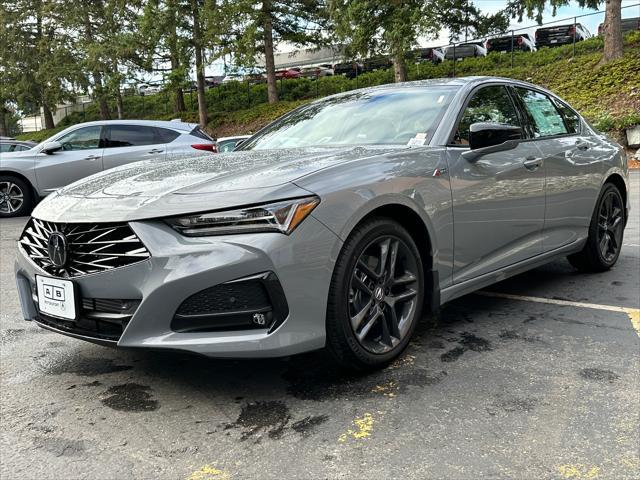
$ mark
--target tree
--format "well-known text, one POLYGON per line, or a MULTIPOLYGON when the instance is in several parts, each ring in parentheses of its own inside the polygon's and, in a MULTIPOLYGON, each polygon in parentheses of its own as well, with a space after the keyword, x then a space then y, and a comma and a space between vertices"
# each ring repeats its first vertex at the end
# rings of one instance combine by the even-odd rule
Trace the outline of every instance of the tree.
POLYGON ((370 56, 388 54, 393 63, 396 82, 407 81, 405 54, 417 45, 419 38, 424 37, 436 38, 440 29, 448 27, 455 34, 459 34, 464 28, 470 26, 474 35, 485 35, 492 31, 505 29, 508 23, 505 14, 483 15, 469 0, 442 0, 426 2, 422 0, 329 0, 331 17, 335 25, 337 40, 346 43, 346 55, 370 56))
POLYGON ((219 46, 223 47, 223 53, 232 53, 236 61, 246 66, 255 66, 258 56, 263 56, 267 80, 268 103, 277 103, 278 95, 275 67, 274 51, 278 44, 285 42, 301 47, 310 45, 319 46, 329 41, 326 32, 327 11, 322 0, 264 0, 257 2, 250 0, 224 0, 221 4, 221 15, 227 22, 219 22, 213 30, 219 46))
MULTIPOLYGON (((603 28, 604 34, 604 50, 603 63, 622 57, 623 53, 623 44, 621 24, 621 0, 577 0, 579 5, 583 8, 597 9, 605 2, 605 16, 603 28)), ((551 7, 553 16, 555 16, 558 7, 569 5, 570 0, 510 0, 507 6, 507 11, 515 18, 517 16, 520 22, 524 15, 531 19, 535 18, 539 25, 542 23, 542 16, 544 9, 547 5, 551 7)))
POLYGON ((143 47, 146 59, 145 70, 165 73, 168 72, 167 79, 167 87, 174 95, 173 113, 180 113, 186 110, 183 90, 189 81, 190 56, 192 53, 190 16, 191 18, 191 2, 180 0, 151 0, 146 2, 143 13, 140 19, 140 35, 138 39, 138 44, 143 47))
POLYGON ((54 128, 53 110, 57 104, 73 96, 73 87, 81 81, 81 74, 75 53, 72 48, 73 40, 65 29, 61 27, 60 13, 52 2, 45 2, 41 0, 15 0, 0 3, 0 15, 2 22, 0 41, 0 66, 3 70, 3 77, 10 78, 10 92, 4 93, 25 113, 37 114, 42 107, 45 128, 54 128))

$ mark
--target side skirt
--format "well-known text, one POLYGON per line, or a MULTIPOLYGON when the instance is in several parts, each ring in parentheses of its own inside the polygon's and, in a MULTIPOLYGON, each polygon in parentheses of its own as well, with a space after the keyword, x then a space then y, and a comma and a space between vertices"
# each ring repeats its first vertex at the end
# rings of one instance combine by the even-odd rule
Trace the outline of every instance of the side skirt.
POLYGON ((499 270, 487 273, 483 275, 451 286, 444 289, 440 292, 440 305, 444 305, 447 302, 482 288, 543 265, 557 259, 579 251, 583 248, 586 238, 583 238, 559 248, 522 261, 499 270))

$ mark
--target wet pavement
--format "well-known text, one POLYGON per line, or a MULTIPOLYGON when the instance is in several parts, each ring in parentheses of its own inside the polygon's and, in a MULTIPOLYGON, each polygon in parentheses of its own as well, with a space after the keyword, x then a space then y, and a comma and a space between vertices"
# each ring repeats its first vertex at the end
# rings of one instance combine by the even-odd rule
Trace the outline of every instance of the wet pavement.
POLYGON ((0 478, 188 478, 193 480, 243 478, 496 478, 640 478, 640 175, 633 173, 633 210, 625 236, 625 246, 616 268, 598 275, 579 274, 563 259, 450 303, 434 321, 421 324, 407 352, 393 366, 374 374, 355 376, 329 370, 321 353, 274 360, 214 360, 183 354, 109 349, 51 333, 21 320, 13 276, 14 244, 26 219, 0 220, 0 401, 1 411, 0 478))

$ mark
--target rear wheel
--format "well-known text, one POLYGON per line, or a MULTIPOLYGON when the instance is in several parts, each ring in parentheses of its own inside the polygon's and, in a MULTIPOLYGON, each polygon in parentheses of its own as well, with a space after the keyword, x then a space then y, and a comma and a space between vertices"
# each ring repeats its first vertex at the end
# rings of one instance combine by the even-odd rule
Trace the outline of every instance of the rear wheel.
POLYGON ((419 251, 409 233, 398 223, 386 218, 378 218, 363 223, 352 233, 346 242, 336 264, 330 290, 327 314, 327 349, 333 358, 343 367, 360 370, 382 367, 400 355, 407 345, 421 314, 424 295, 424 276, 422 262, 419 251))
POLYGON ((28 215, 32 204, 32 196, 30 186, 25 182, 19 178, 11 176, 2 176, 0 179, 0 217, 14 217, 28 215))
POLYGON ((621 193, 615 185, 608 183, 604 187, 592 216, 587 243, 581 252, 572 255, 568 257, 570 263, 579 270, 587 272, 601 272, 610 269, 616 262, 621 251, 625 222, 625 207, 621 193))

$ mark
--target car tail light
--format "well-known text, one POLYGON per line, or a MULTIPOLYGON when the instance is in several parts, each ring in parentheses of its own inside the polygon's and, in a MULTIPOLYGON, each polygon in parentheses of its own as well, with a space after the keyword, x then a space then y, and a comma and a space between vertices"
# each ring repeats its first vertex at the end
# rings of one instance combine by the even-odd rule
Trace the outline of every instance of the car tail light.
POLYGON ((208 151, 215 153, 217 152, 217 149, 215 144, 192 144, 191 147, 197 150, 208 151))
POLYGON ((539 31, 536 30, 535 32, 535 36, 536 40, 538 39, 540 35, 539 36, 539 31))
POLYGON ((485 45, 486 47, 486 49, 490 49, 491 47, 491 41, 489 40, 487 40, 485 45))
POLYGON ((576 28, 573 26, 572 25, 569 29, 569 35, 574 36, 576 32, 576 28))
POLYGON ((524 41, 523 37, 518 37, 517 42, 518 46, 521 46, 524 42, 524 41))

